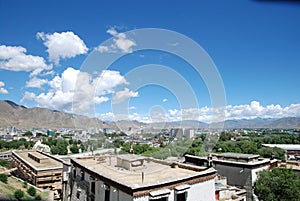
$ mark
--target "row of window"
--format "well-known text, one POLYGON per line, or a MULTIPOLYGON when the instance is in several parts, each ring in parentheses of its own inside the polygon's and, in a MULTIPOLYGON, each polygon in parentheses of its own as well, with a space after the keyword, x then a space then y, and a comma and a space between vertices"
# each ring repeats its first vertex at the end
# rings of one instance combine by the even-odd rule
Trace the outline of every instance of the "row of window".
MULTIPOLYGON (((91 184, 90 186, 90 190, 91 194, 90 199, 92 201, 96 200, 95 199, 96 185, 95 178, 91 176, 90 177, 91 184)), ((175 201, 186 201, 187 199, 187 192, 183 192, 181 193, 176 193, 175 196, 175 201)), ((110 201, 110 186, 106 184, 103 184, 103 188, 105 189, 104 197, 104 201, 110 201)), ((149 200, 162 201, 169 201, 168 196, 159 198, 155 197, 150 197, 149 200)), ((84 173, 82 170, 80 173, 80 179, 83 180, 84 180, 84 173)), ((77 175, 76 174, 76 169, 73 169, 73 178, 75 179, 77 175)), ((78 190, 76 196, 79 200, 80 198, 80 190, 78 190)))

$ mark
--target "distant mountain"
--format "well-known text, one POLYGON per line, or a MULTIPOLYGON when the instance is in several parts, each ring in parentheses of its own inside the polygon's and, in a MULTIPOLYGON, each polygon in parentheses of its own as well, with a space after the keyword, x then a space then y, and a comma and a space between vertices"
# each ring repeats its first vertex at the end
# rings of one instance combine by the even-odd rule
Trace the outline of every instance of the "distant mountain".
MULTIPOLYGON (((273 118, 260 118, 250 119, 230 120, 226 120, 224 123, 224 127, 225 129, 232 128, 300 128, 300 117, 284 117, 286 118, 281 118, 277 119, 273 118)), ((212 123, 211 127, 215 128, 219 128, 221 125, 221 123, 212 123)))
POLYGON ((210 125, 203 122, 192 120, 184 120, 182 121, 166 122, 160 123, 162 122, 155 123, 151 123, 149 126, 155 129, 160 128, 168 128, 166 129, 172 128, 176 128, 180 127, 185 128, 208 128, 209 126, 210 125))
POLYGON ((90 118, 82 115, 77 115, 65 113, 64 112, 54 111, 49 109, 36 107, 34 108, 28 108, 19 105, 11 101, 4 100, 6 101, 0 101, 0 128, 6 128, 9 126, 14 126, 20 128, 79 128, 81 129, 95 127, 99 128, 103 128, 103 122, 98 119, 94 118, 90 118))
POLYGON ((219 128, 224 126, 225 129, 232 128, 300 128, 300 117, 289 117, 276 119, 268 118, 245 119, 237 120, 227 120, 222 123, 215 123, 209 124, 198 121, 189 120, 170 122, 161 122, 148 124, 136 121, 130 121, 104 122, 96 118, 92 118, 85 116, 65 113, 60 111, 37 107, 33 108, 27 108, 10 101, 6 100, 4 101, 0 101, 0 128, 6 128, 9 126, 14 126, 20 128, 76 128, 85 129, 94 127, 95 128, 110 128, 118 130, 119 129, 123 131, 129 131, 132 129, 157 130, 165 128, 167 129, 180 127, 185 128, 219 128))

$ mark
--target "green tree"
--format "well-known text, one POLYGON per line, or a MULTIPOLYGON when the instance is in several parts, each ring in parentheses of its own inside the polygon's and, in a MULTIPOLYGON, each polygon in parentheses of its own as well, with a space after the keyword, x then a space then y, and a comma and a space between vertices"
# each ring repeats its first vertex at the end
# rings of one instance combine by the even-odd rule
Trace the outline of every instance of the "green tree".
POLYGON ((23 136, 33 136, 33 133, 30 131, 26 131, 23 136))
POLYGON ((70 150, 73 154, 78 153, 79 153, 79 149, 77 145, 76 144, 72 144, 70 147, 70 150))
POLYGON ((275 168, 271 170, 265 170, 259 173, 259 179, 255 182, 254 191, 257 196, 258 196, 259 200, 268 201, 300 201, 300 177, 292 169, 282 168, 275 168))
POLYGON ((257 145, 253 142, 245 142, 241 147, 242 153, 249 154, 257 154, 258 152, 257 145))
POLYGON ((68 153, 68 148, 67 150, 68 142, 64 140, 57 140, 57 145, 56 145, 58 148, 58 154, 61 155, 67 155, 68 153))
POLYGON ((86 149, 84 145, 82 143, 79 148, 81 149, 81 152, 84 152, 86 149))
POLYGON ((42 199, 41 195, 36 195, 35 198, 36 201, 42 200, 42 199))
POLYGON ((51 154, 55 155, 59 153, 59 148, 56 146, 52 146, 50 150, 51 154))
POLYGON ((11 163, 9 162, 11 161, 4 160, 0 160, 0 166, 7 168, 10 168, 11 163))
POLYGON ((28 185, 26 181, 24 181, 22 186, 24 187, 22 188, 27 188, 28 185))
POLYGON ((17 200, 21 200, 24 196, 24 192, 23 191, 19 189, 20 190, 16 190, 14 193, 14 195, 17 200))
POLYGON ((219 140, 222 141, 226 141, 230 140, 233 136, 233 134, 232 133, 222 132, 220 135, 219 140))
POLYGON ((5 174, 0 174, 0 181, 4 183, 7 183, 8 176, 5 174))
POLYGON ((31 186, 31 187, 28 188, 27 193, 31 196, 35 196, 36 194, 36 189, 35 188, 31 186))

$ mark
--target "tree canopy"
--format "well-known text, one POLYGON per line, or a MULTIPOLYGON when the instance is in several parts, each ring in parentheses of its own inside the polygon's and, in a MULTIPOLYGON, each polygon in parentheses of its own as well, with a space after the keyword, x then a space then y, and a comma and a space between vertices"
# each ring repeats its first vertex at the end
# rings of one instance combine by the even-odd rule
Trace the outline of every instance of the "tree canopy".
POLYGON ((265 170, 259 173, 259 179, 255 182, 254 191, 257 196, 258 196, 259 200, 268 201, 300 201, 300 177, 292 169, 282 168, 275 168, 271 170, 265 170))

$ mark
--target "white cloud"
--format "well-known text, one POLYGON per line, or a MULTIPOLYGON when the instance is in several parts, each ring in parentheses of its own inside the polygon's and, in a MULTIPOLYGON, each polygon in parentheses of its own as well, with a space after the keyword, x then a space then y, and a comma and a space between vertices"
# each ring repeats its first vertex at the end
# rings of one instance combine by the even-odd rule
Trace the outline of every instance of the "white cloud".
POLYGON ((114 121, 115 119, 114 114, 111 112, 107 112, 107 113, 97 115, 99 116, 97 117, 103 121, 114 121))
POLYGON ((94 97, 94 103, 96 104, 100 104, 109 100, 109 98, 104 96, 100 96, 102 97, 94 97))
POLYGON ((169 100, 165 98, 165 99, 162 100, 162 102, 167 102, 169 100))
MULTIPOLYGON (((300 104, 293 104, 283 107, 277 104, 277 105, 272 104, 263 106, 257 101, 252 101, 250 104, 238 105, 233 106, 229 105, 225 107, 225 120, 255 119, 256 118, 272 118, 295 117, 300 117, 300 104)), ((166 113, 162 113, 157 116, 160 116, 162 122, 168 122, 186 120, 195 120, 204 122, 209 123, 214 122, 221 121, 220 114, 223 108, 212 108, 207 106, 205 107, 196 108, 180 109, 169 109, 166 113)), ((152 117, 156 115, 150 114, 145 116, 135 113, 135 115, 131 115, 123 116, 122 119, 127 119, 140 121, 146 123, 152 123, 159 120, 152 117)))
POLYGON ((172 116, 178 115, 179 110, 175 109, 172 110, 171 108, 169 111, 168 109, 169 114, 172 116))
POLYGON ((38 75, 41 76, 48 76, 48 75, 52 76, 56 73, 52 70, 51 71, 47 71, 40 74, 38 75))
POLYGON ((136 110, 136 107, 135 106, 131 106, 127 109, 132 110, 136 110))
POLYGON ((103 70, 98 78, 94 80, 94 83, 96 87, 96 94, 101 95, 109 94, 114 92, 114 88, 119 85, 124 84, 129 84, 123 76, 117 71, 107 70, 103 70))
POLYGON ((67 112, 81 113, 86 112, 91 112, 93 104, 100 104, 109 100, 110 99, 104 95, 114 93, 114 87, 120 85, 128 83, 123 76, 121 76, 119 72, 115 71, 106 70, 101 73, 98 77, 94 78, 89 74, 69 67, 60 76, 56 76, 51 80, 46 83, 51 87, 48 91, 39 94, 35 94, 31 92, 25 92, 24 96, 21 101, 29 100, 33 100, 41 107, 46 107, 50 109, 54 109, 67 112))
POLYGON ((40 79, 36 77, 31 78, 29 81, 26 82, 26 87, 31 88, 41 88, 43 85, 48 83, 48 80, 44 79, 40 79))
POLYGON ((70 32, 64 32, 58 33, 56 32, 52 34, 46 34, 42 32, 37 32, 36 36, 43 41, 45 46, 47 47, 47 51, 49 55, 49 60, 54 63, 58 65, 60 60, 61 59, 68 58, 72 58, 78 55, 87 53, 88 49, 82 39, 80 39, 77 35, 72 32, 68 31, 70 32))
POLYGON ((108 33, 115 38, 113 38, 113 42, 111 45, 107 46, 105 46, 101 45, 95 48, 95 50, 101 52, 101 53, 106 52, 113 52, 120 51, 124 53, 132 53, 133 51, 133 47, 137 45, 136 44, 134 40, 128 39, 125 33, 119 33, 113 28, 111 28, 107 30, 107 34, 108 33))
POLYGON ((34 93, 26 91, 22 99, 21 100, 22 104, 25 100, 33 100, 37 97, 36 96, 34 93))
POLYGON ((118 32, 113 28, 111 28, 107 30, 107 34, 108 33, 113 36, 117 36, 118 34, 118 32))
MULTIPOLYGON (((229 105, 225 107, 225 120, 253 119, 258 118, 273 118, 294 117, 300 117, 300 104, 292 104, 285 107, 278 105, 270 104, 272 105, 263 106, 257 101, 252 101, 250 104, 238 105, 233 106, 229 105)), ((170 120, 174 119, 191 120, 197 120, 209 123, 220 120, 220 114, 222 110, 221 108, 200 107, 202 108, 192 108, 179 110, 175 109, 173 110, 169 110, 167 115, 170 120)))
POLYGON ((95 50, 101 52, 101 53, 105 52, 109 52, 110 50, 108 46, 103 46, 101 45, 97 47, 96 46, 95 50))
POLYGON ((120 91, 116 92, 112 100, 113 105, 114 104, 117 104, 127 99, 132 97, 136 97, 138 96, 138 92, 135 92, 131 91, 127 88, 126 88, 122 91, 120 91))
POLYGON ((37 56, 28 55, 26 54, 27 50, 23 47, 19 46, 10 46, 0 45, 0 69, 3 69, 13 71, 22 71, 31 72, 31 70, 34 75, 40 74, 39 73, 44 70, 48 70, 52 69, 52 65, 47 65, 45 62, 44 58, 37 56))
POLYGON ((5 84, 4 82, 0 81, 0 94, 8 94, 8 91, 4 88, 5 84))

